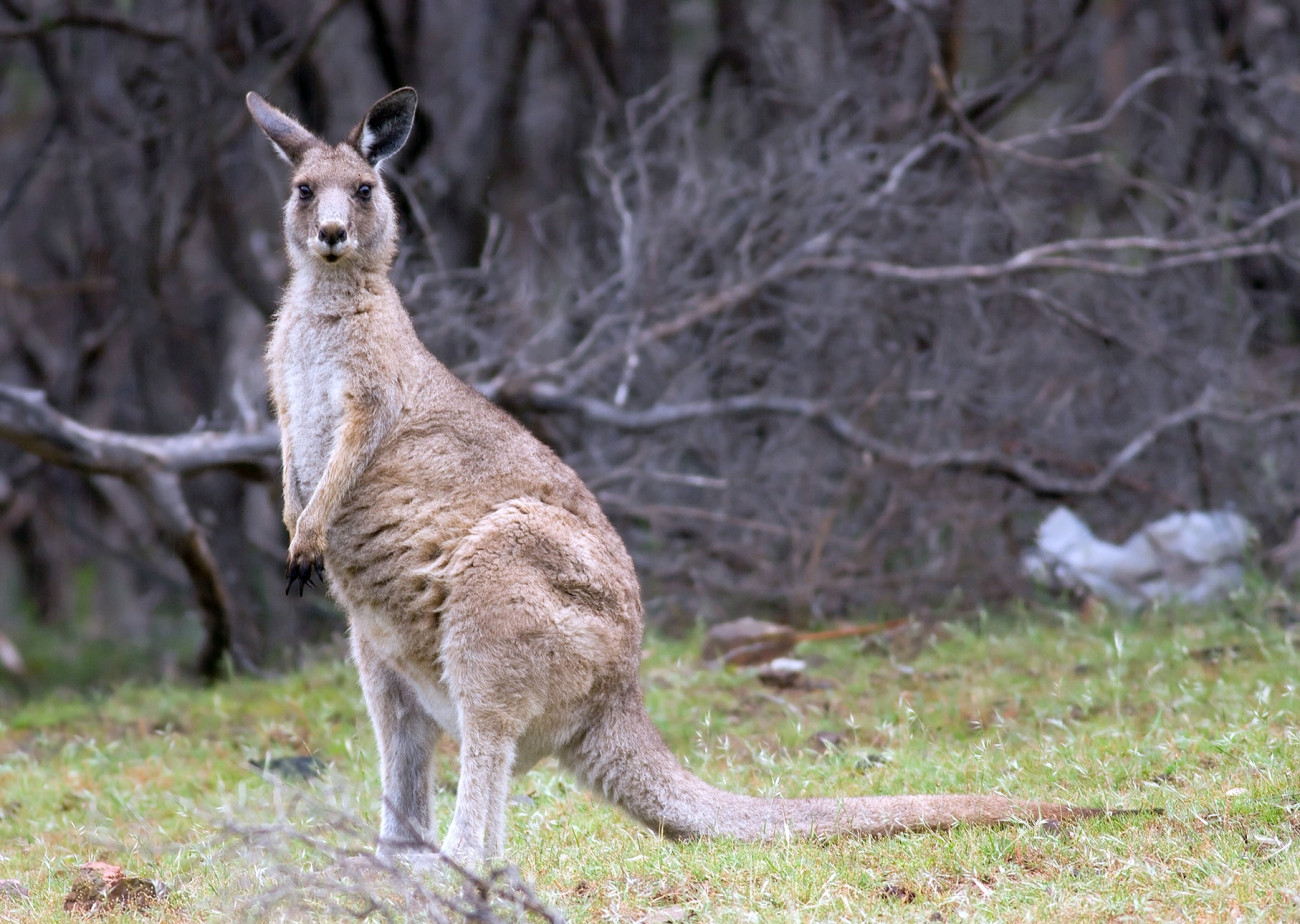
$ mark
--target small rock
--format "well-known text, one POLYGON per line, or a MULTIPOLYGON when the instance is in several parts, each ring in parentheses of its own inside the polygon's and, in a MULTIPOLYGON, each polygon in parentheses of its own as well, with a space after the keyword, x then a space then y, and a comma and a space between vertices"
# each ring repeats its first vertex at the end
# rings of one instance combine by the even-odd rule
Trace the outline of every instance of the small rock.
POLYGON ((28 889, 21 883, 17 880, 11 879, 0 879, 0 896, 9 897, 26 897, 30 894, 28 889))
POLYGON ((325 768, 325 764, 313 755, 297 755, 282 757, 273 757, 262 760, 253 759, 249 761, 250 765, 261 771, 279 776, 286 779, 310 779, 321 776, 325 768))
POLYGON ((1235 643, 1228 645, 1215 645, 1188 651, 1188 656, 1204 664, 1215 665, 1228 658, 1236 657, 1240 653, 1241 647, 1235 643))
POLYGON ((757 674, 759 681, 765 685, 781 689, 792 689, 800 686, 803 679, 803 673, 806 668, 805 662, 792 658, 777 658, 760 669, 757 674))
POLYGON ((120 866, 102 862, 92 862, 82 865, 76 872, 69 892, 64 901, 64 910, 85 914, 110 909, 142 910, 159 898, 159 887, 152 881, 136 877, 128 877, 120 866))
POLYGON ((759 669, 756 675, 761 684, 778 689, 809 691, 834 689, 834 681, 822 678, 809 678, 803 672, 806 666, 804 661, 791 658, 779 658, 759 669))
POLYGON ((136 877, 128 877, 123 879, 110 889, 105 898, 105 904, 109 906, 118 906, 130 910, 142 910, 154 902, 159 896, 159 889, 153 881, 136 877))
POLYGON ((86 913, 95 910, 108 891, 122 879, 125 874, 121 867, 101 862, 90 862, 81 866, 75 874, 69 891, 64 902, 64 910, 86 913))
POLYGON ((832 750, 838 750, 843 747, 846 741, 845 736, 836 732, 822 731, 812 735, 808 741, 808 747, 816 752, 821 753, 832 750))
POLYGON ((740 619, 718 624, 709 629, 703 641, 702 656, 706 661, 721 661, 729 665, 744 666, 766 663, 789 653, 797 643, 797 633, 789 626, 744 617, 740 619))
POLYGON ((865 772, 875 768, 889 763, 889 758, 884 755, 876 753, 868 753, 855 762, 855 769, 860 772, 865 772))
POLYGON ((695 912, 680 905, 674 905, 651 911, 640 919, 640 924, 674 924, 688 920, 694 916, 695 912))
POLYGON ((0 631, 0 665, 16 677, 21 678, 26 675, 26 667, 23 659, 18 649, 9 638, 0 631))
POLYGON ((917 896, 915 891, 906 886, 894 884, 887 884, 880 889, 880 893, 883 897, 897 900, 905 904, 909 904, 915 901, 917 896))

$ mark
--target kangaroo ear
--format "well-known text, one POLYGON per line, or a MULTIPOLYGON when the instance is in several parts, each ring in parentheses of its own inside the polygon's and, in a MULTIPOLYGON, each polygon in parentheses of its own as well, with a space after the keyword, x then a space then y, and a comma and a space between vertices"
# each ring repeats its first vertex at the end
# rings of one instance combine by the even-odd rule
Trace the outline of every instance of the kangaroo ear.
POLYGON ((407 140, 413 127, 418 95, 413 88, 405 87, 388 94, 373 105, 361 123, 354 128, 347 139, 369 163, 377 168, 381 162, 395 154, 407 140))
POLYGON ((267 136, 280 156, 291 164, 297 163, 308 148, 319 143, 319 139, 295 120, 270 104, 256 92, 248 92, 246 96, 246 104, 254 120, 261 128, 267 136))

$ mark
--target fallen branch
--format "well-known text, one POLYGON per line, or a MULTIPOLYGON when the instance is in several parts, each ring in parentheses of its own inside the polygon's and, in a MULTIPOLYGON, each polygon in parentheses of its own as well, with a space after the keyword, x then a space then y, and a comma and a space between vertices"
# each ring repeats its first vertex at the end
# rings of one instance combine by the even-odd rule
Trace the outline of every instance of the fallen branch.
POLYGON ((181 490, 181 477, 216 468, 252 472, 263 478, 272 476, 278 460, 278 430, 271 424, 254 433, 205 431, 171 436, 142 436, 88 427, 51 408, 43 392, 0 385, 0 438, 49 462, 87 474, 115 475, 134 488, 145 503, 160 537, 184 565, 195 591, 205 626, 205 642, 196 667, 201 676, 214 680, 221 672, 223 659, 230 653, 239 669, 251 669, 252 663, 232 644, 231 629, 234 606, 209 545, 181 490))
POLYGON ((212 469, 273 471, 278 464, 279 434, 273 423, 252 433, 207 431, 161 436, 131 434, 85 426, 51 407, 43 392, 0 384, 0 438, 36 455, 48 462, 88 473, 128 477, 143 471, 161 471, 185 476, 212 469))
POLYGON ((913 617, 909 616, 876 623, 845 626, 819 631, 799 631, 790 626, 746 617, 714 625, 706 632, 700 655, 704 661, 731 666, 750 666, 768 663, 793 651, 796 646, 805 642, 834 640, 878 634, 900 628, 913 621, 913 617))

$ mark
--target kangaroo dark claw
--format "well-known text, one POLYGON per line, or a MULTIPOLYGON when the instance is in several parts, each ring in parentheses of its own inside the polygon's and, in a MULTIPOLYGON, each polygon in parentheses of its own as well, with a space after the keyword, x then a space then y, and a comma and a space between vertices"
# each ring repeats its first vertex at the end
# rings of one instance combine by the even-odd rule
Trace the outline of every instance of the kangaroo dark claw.
POLYGON ((316 586, 313 576, 313 571, 324 581, 323 560, 317 559, 307 563, 294 562, 286 563, 285 574, 287 581, 285 595, 290 594, 297 583, 300 597, 304 595, 306 588, 316 586))

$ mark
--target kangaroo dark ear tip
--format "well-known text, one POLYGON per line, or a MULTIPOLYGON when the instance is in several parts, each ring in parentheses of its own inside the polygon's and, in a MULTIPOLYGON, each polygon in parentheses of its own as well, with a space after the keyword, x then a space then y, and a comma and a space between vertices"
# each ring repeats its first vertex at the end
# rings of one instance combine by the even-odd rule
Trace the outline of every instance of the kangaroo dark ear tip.
POLYGON ((386 101, 414 109, 418 102, 418 95, 414 88, 407 86, 395 90, 386 97, 386 101))

